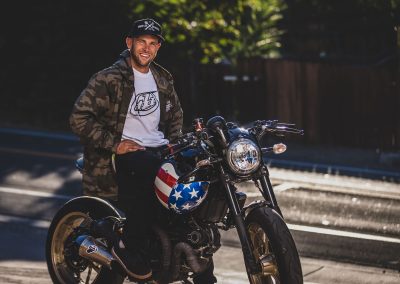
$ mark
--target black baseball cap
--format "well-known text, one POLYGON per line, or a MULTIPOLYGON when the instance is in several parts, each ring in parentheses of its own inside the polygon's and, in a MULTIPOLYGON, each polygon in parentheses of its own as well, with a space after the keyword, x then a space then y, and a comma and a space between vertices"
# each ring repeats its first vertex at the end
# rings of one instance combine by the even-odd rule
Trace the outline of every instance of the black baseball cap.
POLYGON ((128 37, 136 37, 142 35, 153 35, 159 38, 159 39, 162 43, 164 41, 164 37, 162 35, 162 31, 161 26, 159 23, 152 19, 148 18, 144 19, 141 19, 134 22, 130 31, 128 35, 128 37))

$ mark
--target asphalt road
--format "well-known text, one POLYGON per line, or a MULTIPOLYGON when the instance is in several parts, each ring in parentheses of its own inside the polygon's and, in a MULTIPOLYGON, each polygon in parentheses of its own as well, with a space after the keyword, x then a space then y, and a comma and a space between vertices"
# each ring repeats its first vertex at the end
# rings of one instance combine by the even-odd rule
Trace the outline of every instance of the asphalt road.
MULTIPOLYGON (((276 191, 277 197, 300 252, 306 281, 310 283, 332 283, 339 279, 339 283, 400 283, 399 275, 400 235, 400 189, 398 184, 361 179, 337 177, 276 169, 271 169, 271 175, 276 191)), ((11 131, 0 131, 0 232, 0 283, 50 283, 45 269, 43 248, 46 227, 56 211, 69 198, 80 194, 80 174, 75 170, 73 162, 81 151, 78 141, 70 136, 47 133, 11 131)), ((241 268, 241 254, 235 232, 224 234, 223 241, 227 246, 220 250, 216 257, 217 274, 221 283, 246 283, 246 276, 241 268)), ((246 192, 250 200, 257 198, 258 192, 252 184, 246 184, 239 189, 246 192)))
MULTIPOLYGON (((44 255, 44 247, 47 230, 47 226, 46 222, 32 224, 24 223, 25 219, 14 219, 14 222, 4 222, 4 216, 0 216, 0 230, 2 233, 0 239, 0 250, 2 253, 0 257, 0 283, 5 284, 48 284, 52 283, 47 271, 44 255)), ((361 283, 366 284, 374 284, 378 283, 387 284, 392 284, 399 283, 400 278, 400 274, 396 271, 368 266, 364 266, 319 259, 302 257, 301 259, 305 284, 332 283, 357 284, 361 283)), ((243 261, 241 257, 242 253, 240 249, 232 246, 223 246, 216 254, 214 258, 216 267, 215 272, 219 284, 243 284, 248 283, 243 261)))

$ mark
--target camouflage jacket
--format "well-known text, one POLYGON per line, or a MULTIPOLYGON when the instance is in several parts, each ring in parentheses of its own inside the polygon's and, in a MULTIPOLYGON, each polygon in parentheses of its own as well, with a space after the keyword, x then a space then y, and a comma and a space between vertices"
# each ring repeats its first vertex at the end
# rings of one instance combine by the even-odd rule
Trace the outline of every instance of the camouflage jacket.
MULTIPOLYGON (((93 75, 75 103, 70 118, 70 124, 74 133, 78 135, 84 147, 84 160, 83 183, 84 194, 115 200, 117 199, 117 186, 111 164, 111 158, 121 138, 126 116, 134 89, 134 78, 129 51, 125 50, 120 56, 119 60, 109 67, 93 75)), ((180 136, 183 120, 183 114, 178 97, 174 89, 172 75, 160 66, 153 62, 150 67, 158 88, 160 103, 160 119, 159 128, 170 141, 180 136)))

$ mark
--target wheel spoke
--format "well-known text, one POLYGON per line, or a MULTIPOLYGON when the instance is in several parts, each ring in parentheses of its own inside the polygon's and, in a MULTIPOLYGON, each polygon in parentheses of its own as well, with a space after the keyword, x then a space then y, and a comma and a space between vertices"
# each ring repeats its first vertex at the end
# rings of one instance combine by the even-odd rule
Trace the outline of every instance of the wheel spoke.
POLYGON ((270 242, 268 237, 266 233, 260 225, 256 223, 251 223, 248 227, 248 231, 250 239, 253 249, 253 254, 257 262, 261 265, 261 260, 268 261, 264 265, 265 268, 263 270, 260 274, 251 275, 252 283, 257 284, 273 283, 280 284, 279 273, 277 265, 274 254, 270 248, 270 242), (272 260, 266 260, 265 258, 270 259, 272 260), (274 266, 277 269, 273 269, 274 266))
POLYGON ((89 265, 90 267, 94 269, 97 273, 100 273, 101 267, 101 266, 96 263, 92 263, 92 261, 89 265))
POLYGON ((264 233, 266 232, 261 232, 263 233, 262 238, 263 243, 265 247, 264 252, 266 253, 267 251, 266 250, 268 249, 269 239, 268 239, 266 234, 264 233))
POLYGON ((90 283, 87 281, 90 281, 91 271, 89 272, 89 276, 85 277, 86 275, 82 275, 79 268, 74 268, 74 261, 70 261, 72 262, 68 266, 66 257, 71 257, 65 254, 65 248, 66 242, 71 235, 74 231, 74 229, 81 225, 88 218, 87 214, 82 212, 76 211, 65 215, 59 222, 57 226, 54 230, 54 233, 51 246, 52 264, 57 278, 63 283, 90 283), (86 282, 82 278, 86 278, 86 282))
POLYGON ((91 274, 92 270, 92 266, 90 265, 89 264, 88 273, 86 279, 86 280, 85 284, 89 284, 91 274))

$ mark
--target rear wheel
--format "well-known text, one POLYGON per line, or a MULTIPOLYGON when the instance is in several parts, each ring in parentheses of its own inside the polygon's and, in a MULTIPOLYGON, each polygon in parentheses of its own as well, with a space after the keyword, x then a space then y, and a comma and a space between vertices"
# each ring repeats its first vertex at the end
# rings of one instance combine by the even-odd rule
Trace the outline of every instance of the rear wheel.
MULTIPOLYGON (((103 201, 97 199, 87 198, 81 198, 68 202, 55 216, 49 228, 46 245, 46 255, 48 270, 53 282, 57 284, 85 283, 98 284, 102 283, 119 284, 123 283, 125 277, 120 275, 116 272, 112 271, 98 263, 89 261, 79 256, 76 247, 73 243, 80 232, 89 232, 89 226, 92 220, 109 216, 119 217, 117 213, 103 201)), ((97 239, 105 244, 105 239, 97 239)))
POLYGON ((245 221, 248 234, 253 251, 254 258, 261 268, 261 272, 257 274, 249 274, 249 281, 253 284, 271 284, 269 283, 299 284, 303 283, 302 271, 299 256, 294 241, 287 226, 284 221, 277 212, 270 208, 266 207, 259 207, 250 212, 245 221))

